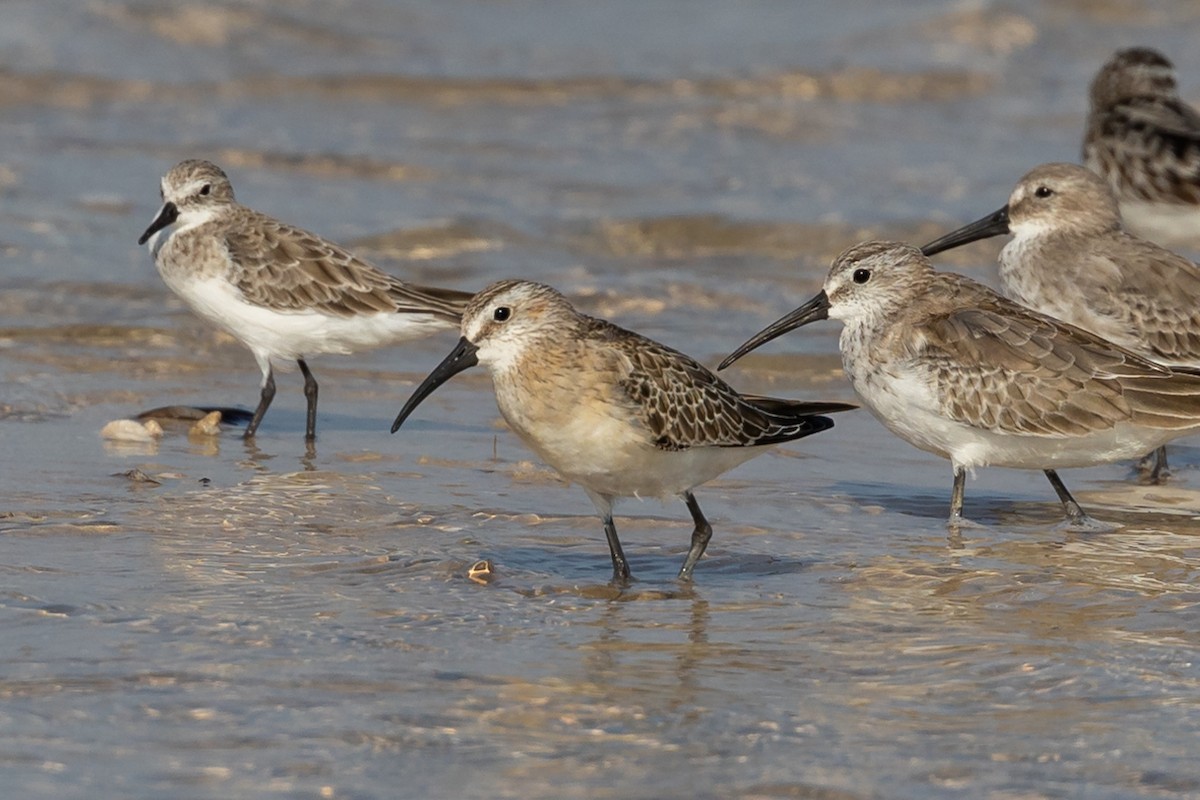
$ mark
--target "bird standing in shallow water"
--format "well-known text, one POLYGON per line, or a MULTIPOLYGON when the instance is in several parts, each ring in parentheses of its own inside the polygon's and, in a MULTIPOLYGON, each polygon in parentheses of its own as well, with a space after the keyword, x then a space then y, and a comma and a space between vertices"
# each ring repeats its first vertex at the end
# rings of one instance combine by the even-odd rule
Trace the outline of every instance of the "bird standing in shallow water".
POLYGON ((966 471, 988 465, 1043 470, 1059 497, 1069 521, 1082 526, 1090 522, 1055 472, 1058 468, 1091 466, 1140 455, 1174 438, 1200 429, 1200 375, 1174 372, 1088 332, 1026 308, 961 275, 936 272, 922 251, 900 242, 867 242, 848 249, 835 260, 821 293, 747 341, 721 364, 720 369, 761 345, 797 327, 830 317, 844 322, 839 342, 845 373, 868 408, 892 432, 918 448, 950 460, 955 474, 949 524, 961 525, 966 471))
POLYGON ((314 440, 318 387, 305 359, 324 353, 343 354, 457 328, 470 293, 418 286, 394 278, 333 243, 237 203, 229 179, 218 166, 203 160, 184 160, 172 168, 161 180, 162 208, 137 242, 148 245, 164 282, 200 316, 231 334, 251 350, 262 372, 260 400, 244 436, 253 438, 276 392, 272 363, 295 361, 304 376, 307 407, 306 440, 314 440))
POLYGON ((683 354, 603 320, 580 314, 556 289, 537 283, 510 280, 496 283, 477 294, 464 313, 460 343, 416 390, 394 421, 393 434, 424 398, 455 374, 479 363, 491 373, 498 407, 510 427, 541 458, 567 479, 583 486, 602 518, 612 560, 614 582, 627 583, 631 574, 612 519, 613 504, 618 497, 679 495, 685 501, 695 525, 689 550, 678 576, 689 580, 713 533, 693 494, 693 489, 766 450, 768 446, 804 437, 831 428, 834 421, 818 415, 852 409, 849 404, 794 401, 740 394, 702 365, 683 354))
MULTIPOLYGON (((1117 204, 1103 181, 1083 166, 1054 162, 1034 168, 1019 181, 1004 208, 922 247, 927 256, 984 238, 1011 233, 1013 237, 999 253, 1000 284, 1004 295, 1037 311, 1082 328, 1156 362, 1175 368, 1200 369, 1200 267, 1183 257, 1124 230, 1117 204)), ((1155 484, 1168 474, 1165 447, 1158 449, 1148 476, 1155 484)))

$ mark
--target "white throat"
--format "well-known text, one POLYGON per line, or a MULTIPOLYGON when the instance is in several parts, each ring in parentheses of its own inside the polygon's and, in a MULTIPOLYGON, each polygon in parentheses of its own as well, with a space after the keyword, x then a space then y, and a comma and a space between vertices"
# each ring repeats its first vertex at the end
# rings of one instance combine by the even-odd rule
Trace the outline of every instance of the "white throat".
POLYGON ((480 364, 484 366, 495 375, 502 375, 512 370, 519 368, 524 358, 526 347, 515 337, 491 337, 478 350, 477 357, 480 364))
POLYGON ((1059 228, 1051 221, 1036 219, 1024 221, 1015 224, 1010 221, 1009 227, 1012 238, 1010 244, 1019 242, 1021 247, 1028 245, 1031 241, 1050 234, 1058 232, 1059 228))
POLYGON ((151 253, 156 257, 160 249, 172 236, 200 226, 215 218, 219 214, 219 209, 211 207, 181 211, 174 222, 153 234, 147 243, 151 253))

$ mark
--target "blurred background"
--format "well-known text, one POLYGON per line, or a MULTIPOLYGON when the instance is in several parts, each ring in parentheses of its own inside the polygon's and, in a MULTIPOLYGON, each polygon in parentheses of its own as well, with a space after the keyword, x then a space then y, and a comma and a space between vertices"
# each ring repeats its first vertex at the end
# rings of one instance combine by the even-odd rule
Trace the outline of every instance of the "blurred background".
MULTIPOLYGON (((102 425, 159 405, 255 405, 259 373, 248 350, 194 317, 164 286, 137 238, 157 210, 159 177, 181 158, 210 158, 228 171, 240 202, 343 243, 409 280, 475 290, 506 276, 551 282, 587 310, 688 352, 709 365, 818 290, 832 257, 855 241, 882 236, 921 243, 1001 206, 1020 175, 1042 161, 1078 160, 1090 77, 1117 47, 1151 45, 1176 62, 1184 97, 1200 102, 1200 4, 1187 0, 844 0, 840 3, 294 0, 281 2, 2 0, 0 34, 0 760, 10 797, 549 797, 1198 797, 1200 496, 1195 445, 1173 448, 1174 479, 1162 488, 1137 485, 1129 464, 1063 473, 1081 504, 1122 531, 1087 535, 1058 530, 1059 505, 1040 474, 986 469, 967 488, 967 514, 982 526, 948 538, 949 465, 892 437, 864 411, 840 415, 835 429, 762 457, 696 493, 717 532, 691 587, 673 581, 691 530, 683 504, 627 501, 617 513, 637 584, 613 590, 602 529, 581 489, 567 488, 502 427, 483 371, 462 374, 427 401, 396 437, 385 433, 400 404, 454 343, 454 335, 312 364, 322 388, 316 451, 304 448, 301 379, 287 373, 256 441, 193 435, 175 425, 154 443, 105 442, 102 425), (493 562, 486 581, 467 578, 477 559, 493 562)), ((846 401, 833 321, 800 331, 745 358, 727 377, 740 389, 846 401)), ((939 264, 995 285, 996 240, 939 257, 939 264)))

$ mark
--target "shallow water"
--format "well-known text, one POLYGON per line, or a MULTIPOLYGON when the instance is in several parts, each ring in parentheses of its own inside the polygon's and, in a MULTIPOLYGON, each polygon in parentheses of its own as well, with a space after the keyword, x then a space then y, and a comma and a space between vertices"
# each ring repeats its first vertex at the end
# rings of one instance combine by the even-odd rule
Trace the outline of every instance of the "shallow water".
MULTIPOLYGON (((986 469, 968 485, 967 512, 981 526, 948 537, 949 466, 891 437, 866 412, 839 415, 836 429, 756 459, 697 493, 717 533, 691 587, 674 582, 691 530, 683 504, 626 501, 617 521, 638 582, 616 592, 601 529, 582 490, 565 487, 500 425, 485 375, 467 372, 437 391, 394 438, 385 431, 414 386, 452 345, 453 336, 312 364, 322 388, 316 450, 305 450, 300 378, 289 373, 253 446, 230 427, 213 439, 172 424, 157 444, 103 442, 104 423, 167 404, 253 406, 259 374, 244 348, 196 320, 168 293, 135 240, 156 210, 158 176, 180 157, 208 157, 224 165, 244 202, 362 249, 388 268, 422 282, 473 287, 510 275, 549 281, 595 312, 715 363, 736 344, 815 292, 832 256, 856 240, 882 235, 920 242, 1002 205, 1016 178, 1037 162, 1076 157, 1089 76, 1116 46, 1151 43, 1176 60, 1188 96, 1200 100, 1200 9, 1188 2, 772 3, 161 3, 6 2, 0 38, 0 445, 0 760, 8 797, 387 797, 1100 798, 1200 796, 1200 591, 1200 452, 1193 441, 1173 448, 1174 479, 1164 487, 1138 486, 1128 464, 1063 473, 1079 501, 1118 532, 1064 531, 1052 490, 1038 474, 986 469), (473 581, 468 569, 485 558, 493 573, 473 581)), ((746 358, 730 377, 746 390, 850 401, 836 358, 835 323, 799 332, 746 358)), ((947 255, 941 263, 993 282, 994 242, 947 255)))

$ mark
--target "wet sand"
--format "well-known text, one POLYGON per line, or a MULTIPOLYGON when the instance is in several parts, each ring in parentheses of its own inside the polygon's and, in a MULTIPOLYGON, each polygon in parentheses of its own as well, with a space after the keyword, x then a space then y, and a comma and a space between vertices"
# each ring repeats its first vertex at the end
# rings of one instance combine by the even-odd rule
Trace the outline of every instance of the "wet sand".
MULTIPOLYGON (((302 380, 287 372, 255 443, 243 443, 235 426, 201 437, 168 420, 156 442, 105 442, 102 425, 162 405, 254 407, 259 373, 246 349, 193 317, 164 287, 136 239, 157 208, 158 177, 180 157, 209 157, 228 169, 240 201, 344 243, 413 281, 473 288, 512 275, 553 283, 581 306, 714 364, 748 336, 815 293, 833 255, 864 237, 925 241, 1002 204, 1016 178, 1037 162, 1076 158, 1090 75, 1116 46, 1150 43, 1176 60, 1186 96, 1200 100, 1200 12, 1185 2, 852 3, 826 7, 715 4, 355 4, 240 5, 9 3, 0 86, 0 543, 0 762, 12 797, 576 798, 1198 797, 1200 452, 1194 440, 1173 448, 1170 484, 1139 486, 1127 464, 1062 473, 1081 504, 1121 530, 1092 535, 1061 529, 1059 506, 1041 474, 985 469, 967 487, 967 514, 982 526, 947 535, 950 466, 891 437, 866 411, 839 415, 835 429, 756 459, 696 492, 716 532, 692 586, 674 581, 692 527, 682 502, 624 501, 617 520, 637 583, 614 590, 603 532, 583 491, 565 485, 502 427, 483 371, 460 374, 426 401, 396 437, 385 432, 411 390, 453 345, 453 336, 311 364, 322 388, 316 447, 305 448, 302 380), (492 574, 471 579, 471 565, 486 558, 492 574)), ((782 339, 744 359, 728 376, 744 390, 850 402, 831 321, 782 339)), ((939 257, 939 264, 994 284, 995 241, 939 257)))

